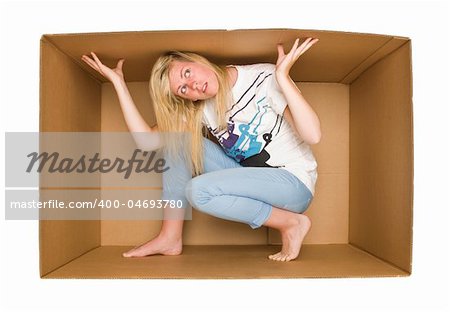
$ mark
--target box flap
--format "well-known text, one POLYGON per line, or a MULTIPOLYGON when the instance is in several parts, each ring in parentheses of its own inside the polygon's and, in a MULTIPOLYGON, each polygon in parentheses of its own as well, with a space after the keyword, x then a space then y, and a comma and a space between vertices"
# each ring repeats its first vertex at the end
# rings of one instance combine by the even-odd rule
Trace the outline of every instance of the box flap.
POLYGON ((364 72, 350 87, 350 213, 349 242, 407 271, 411 272, 412 246, 413 169, 413 136, 411 46, 408 42, 364 72))
POLYGON ((213 62, 224 65, 233 64, 244 64, 264 62, 275 63, 277 58, 277 43, 283 43, 286 50, 290 49, 296 38, 314 37, 321 39, 311 50, 301 56, 301 60, 295 64, 291 71, 291 75, 294 81, 329 82, 340 82, 346 77, 357 67, 366 68, 383 56, 375 53, 392 40, 393 36, 310 30, 273 29, 260 29, 256 30, 204 30, 182 31, 150 31, 128 32, 45 35, 46 39, 50 41, 86 70, 105 81, 103 77, 96 73, 80 60, 82 55, 94 51, 107 66, 115 66, 119 58, 125 58, 124 73, 127 81, 147 81, 152 67, 158 56, 169 50, 179 50, 196 52, 208 58, 213 62))

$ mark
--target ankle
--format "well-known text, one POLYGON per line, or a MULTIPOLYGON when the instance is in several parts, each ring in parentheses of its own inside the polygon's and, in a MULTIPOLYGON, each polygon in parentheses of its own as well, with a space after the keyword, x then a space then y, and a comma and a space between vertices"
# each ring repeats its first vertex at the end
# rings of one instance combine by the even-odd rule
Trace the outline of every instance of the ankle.
POLYGON ((161 231, 158 235, 157 237, 160 239, 165 240, 163 241, 177 242, 181 240, 182 240, 182 236, 180 234, 176 234, 169 232, 161 231))
POLYGON ((309 226, 310 224, 311 223, 309 218, 305 215, 300 214, 296 214, 296 216, 287 220, 286 221, 280 231, 284 231, 289 230, 295 227, 302 226, 309 226))

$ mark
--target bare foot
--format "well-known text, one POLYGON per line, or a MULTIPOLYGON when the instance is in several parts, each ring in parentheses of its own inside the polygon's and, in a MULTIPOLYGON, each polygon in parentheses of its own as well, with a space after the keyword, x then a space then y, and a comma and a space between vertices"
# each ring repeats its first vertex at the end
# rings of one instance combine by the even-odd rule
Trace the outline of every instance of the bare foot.
POLYGON ((282 250, 275 254, 267 256, 269 259, 277 261, 288 261, 296 259, 298 256, 304 239, 306 235, 309 231, 311 226, 311 221, 306 215, 298 214, 292 219, 292 223, 284 229, 280 230, 282 241, 282 250))
POLYGON ((151 240, 124 253, 123 252, 123 257, 143 257, 151 255, 159 254, 166 255, 178 255, 182 253, 182 239, 180 238, 176 239, 172 239, 159 235, 151 240))

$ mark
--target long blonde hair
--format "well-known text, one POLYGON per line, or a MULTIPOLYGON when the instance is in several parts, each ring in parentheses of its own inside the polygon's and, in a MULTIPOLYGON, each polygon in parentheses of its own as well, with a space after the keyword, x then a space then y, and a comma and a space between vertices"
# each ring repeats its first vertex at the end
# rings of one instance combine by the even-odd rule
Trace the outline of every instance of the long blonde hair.
POLYGON ((171 51, 159 57, 152 69, 149 85, 150 95, 153 102, 158 128, 164 138, 165 143, 164 147, 171 157, 180 156, 183 152, 186 159, 191 159, 191 172, 194 177, 204 172, 203 161, 203 145, 202 138, 204 134, 202 123, 202 114, 206 101, 194 101, 182 98, 176 95, 171 91, 169 83, 169 74, 170 66, 173 61, 190 62, 195 62, 205 65, 214 72, 218 80, 219 87, 217 94, 213 100, 215 100, 216 114, 218 123, 218 132, 227 128, 227 109, 232 99, 226 69, 218 66, 210 62, 205 58, 195 53, 187 52, 171 51), (175 132, 187 134, 188 135, 170 135, 175 132))

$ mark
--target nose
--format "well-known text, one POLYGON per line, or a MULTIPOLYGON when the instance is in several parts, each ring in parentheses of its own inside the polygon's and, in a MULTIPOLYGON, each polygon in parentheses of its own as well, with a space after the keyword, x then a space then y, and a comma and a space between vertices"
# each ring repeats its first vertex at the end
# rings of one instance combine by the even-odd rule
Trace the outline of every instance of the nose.
POLYGON ((199 88, 199 83, 196 81, 191 81, 190 85, 191 89, 196 90, 199 88))

